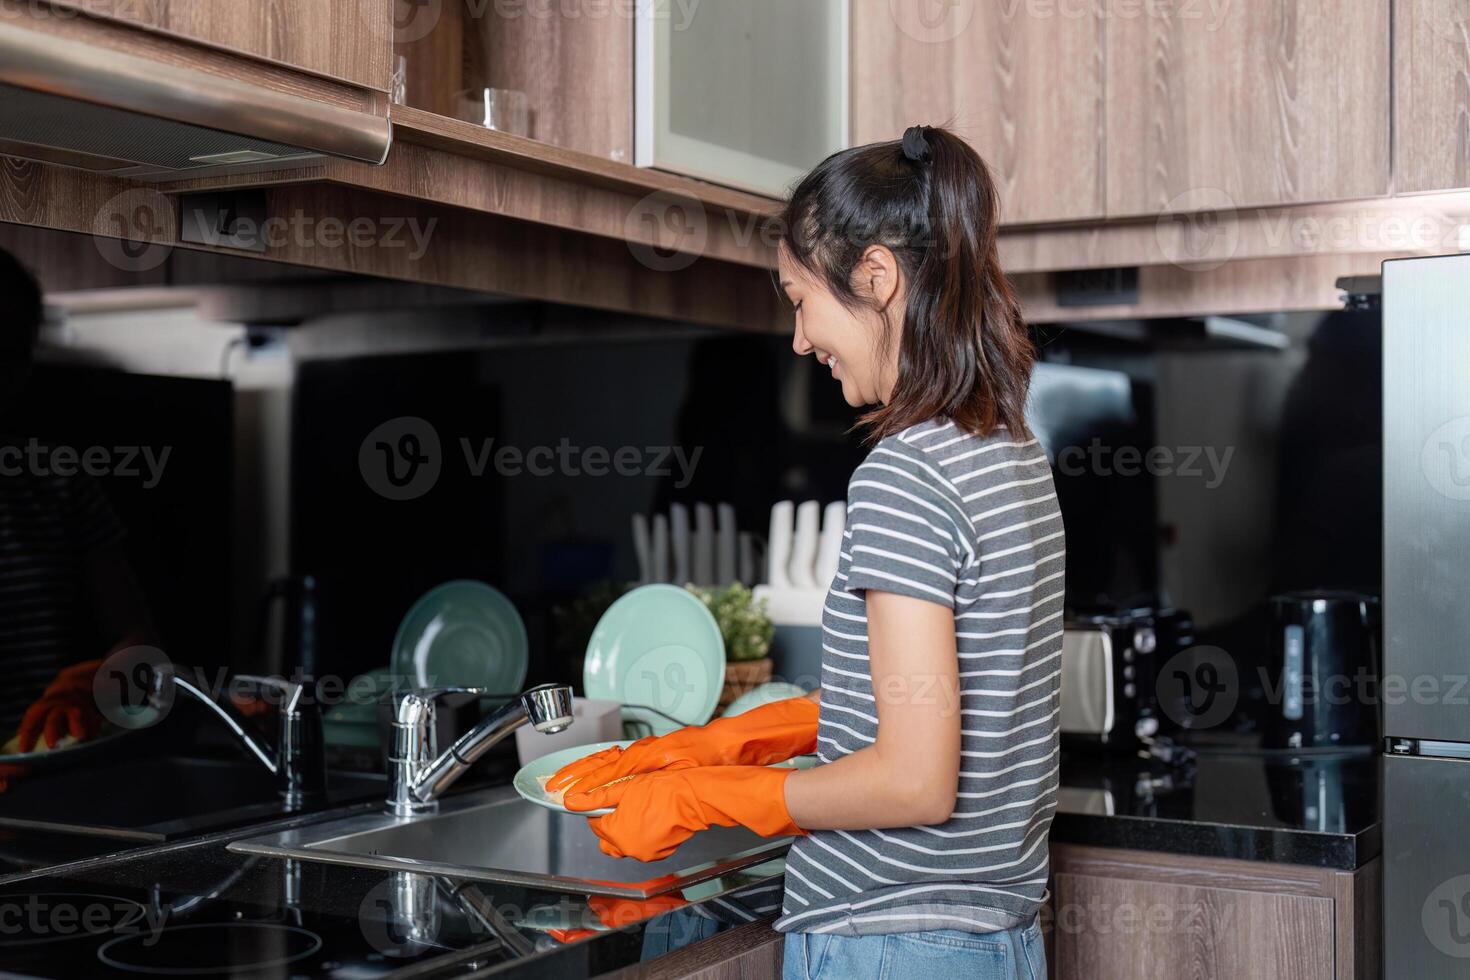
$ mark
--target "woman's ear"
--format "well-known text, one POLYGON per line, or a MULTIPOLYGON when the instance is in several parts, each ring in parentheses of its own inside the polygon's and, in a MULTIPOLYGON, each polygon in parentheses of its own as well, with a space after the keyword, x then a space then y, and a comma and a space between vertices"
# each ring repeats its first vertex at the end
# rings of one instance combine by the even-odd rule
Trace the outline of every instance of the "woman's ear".
POLYGON ((891 250, 885 246, 876 244, 867 247, 854 270, 854 286, 859 293, 867 296, 880 311, 886 309, 899 292, 900 279, 898 262, 891 250))

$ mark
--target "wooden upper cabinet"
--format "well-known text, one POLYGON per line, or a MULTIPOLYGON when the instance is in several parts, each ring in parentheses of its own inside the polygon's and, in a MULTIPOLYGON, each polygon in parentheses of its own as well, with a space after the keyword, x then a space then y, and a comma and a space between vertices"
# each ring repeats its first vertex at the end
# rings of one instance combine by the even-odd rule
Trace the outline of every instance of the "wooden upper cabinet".
MULTIPOLYGON (((395 8, 402 5, 398 0, 49 0, 58 6, 76 8, 86 14, 163 32, 278 63, 366 88, 387 92, 391 80, 395 8)), ((420 12, 420 5, 408 3, 405 9, 420 12)))
POLYGON ((1470 187, 1470 0, 1396 0, 1394 42, 1395 124, 1395 190, 1400 193, 1470 187))
POLYGON ((1000 188, 1005 225, 1098 218, 1104 214, 1103 151, 1103 21, 1086 5, 979 2, 951 4, 853 4, 853 56, 852 135, 856 143, 896 138, 911 124, 945 124, 969 141, 989 164, 1000 188))
POLYGON ((1139 16, 1109 18, 1106 27, 1106 201, 1109 217, 1375 197, 1390 192, 1390 3, 1386 0, 1233 0, 1229 4, 1141 5, 1139 16))

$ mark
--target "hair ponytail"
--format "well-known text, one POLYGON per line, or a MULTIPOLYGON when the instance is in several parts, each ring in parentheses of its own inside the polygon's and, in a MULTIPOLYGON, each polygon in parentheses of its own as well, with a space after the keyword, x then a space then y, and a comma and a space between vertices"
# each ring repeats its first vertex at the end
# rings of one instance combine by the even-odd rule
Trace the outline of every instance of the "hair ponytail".
POLYGON ((783 241, 794 261, 821 280, 839 300, 854 308, 866 302, 854 289, 852 273, 867 248, 877 243, 892 250, 905 280, 905 311, 898 344, 898 373, 889 402, 860 419, 875 440, 936 416, 946 416, 966 431, 987 436, 1000 425, 1018 435, 1027 433, 1025 405, 1035 353, 1016 298, 1000 268, 997 251, 998 195, 985 163, 971 147, 947 129, 915 125, 900 140, 854 148, 832 155, 803 179, 792 194, 785 209, 783 241))

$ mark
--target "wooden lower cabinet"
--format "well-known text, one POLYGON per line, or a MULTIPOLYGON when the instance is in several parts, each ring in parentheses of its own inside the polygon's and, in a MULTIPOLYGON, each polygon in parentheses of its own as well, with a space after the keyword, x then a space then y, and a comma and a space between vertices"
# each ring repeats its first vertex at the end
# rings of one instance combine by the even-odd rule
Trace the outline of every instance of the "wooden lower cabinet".
POLYGON ((1052 900, 1045 917, 1052 980, 1139 980, 1146 977, 1173 980, 1242 980, 1279 976, 1296 980, 1373 980, 1381 975, 1378 934, 1379 863, 1377 859, 1355 872, 1261 862, 1214 859, 1150 852, 1058 845, 1053 847, 1052 900))

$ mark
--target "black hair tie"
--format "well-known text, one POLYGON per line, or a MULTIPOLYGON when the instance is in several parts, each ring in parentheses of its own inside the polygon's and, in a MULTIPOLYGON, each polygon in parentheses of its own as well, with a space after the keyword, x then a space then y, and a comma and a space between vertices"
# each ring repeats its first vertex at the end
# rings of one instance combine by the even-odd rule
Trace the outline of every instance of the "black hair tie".
POLYGON ((921 164, 929 161, 932 155, 932 150, 927 137, 928 126, 912 126, 904 131, 901 143, 903 155, 911 162, 921 164))

